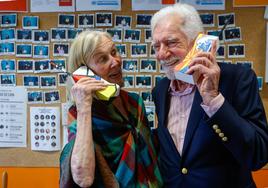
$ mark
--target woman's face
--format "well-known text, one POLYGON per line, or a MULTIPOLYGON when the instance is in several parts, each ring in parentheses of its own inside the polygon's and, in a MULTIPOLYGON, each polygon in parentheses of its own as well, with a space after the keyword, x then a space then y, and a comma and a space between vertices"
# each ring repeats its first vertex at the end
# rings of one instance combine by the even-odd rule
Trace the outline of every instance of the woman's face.
POLYGON ((93 54, 87 64, 89 67, 93 72, 107 81, 111 83, 115 83, 121 86, 123 86, 122 72, 121 67, 121 58, 112 40, 104 36, 103 38, 102 36, 101 42, 94 51, 93 54))

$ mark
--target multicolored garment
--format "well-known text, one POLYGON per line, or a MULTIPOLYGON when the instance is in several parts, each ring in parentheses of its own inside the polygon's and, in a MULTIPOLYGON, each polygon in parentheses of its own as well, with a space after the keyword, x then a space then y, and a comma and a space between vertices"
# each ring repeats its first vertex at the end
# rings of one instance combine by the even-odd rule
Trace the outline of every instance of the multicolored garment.
MULTIPOLYGON (((97 100, 93 102, 93 118, 92 122, 93 132, 93 138, 95 146, 96 160, 95 178, 93 187, 151 187, 155 188, 162 187, 163 183, 157 163, 157 159, 156 152, 153 145, 143 102, 141 98, 136 94, 126 92, 122 90, 119 97, 121 98, 126 110, 122 111, 114 101, 108 102, 97 100), (104 183, 110 182, 112 183, 108 185, 104 183)), ((61 187, 73 187, 77 186, 73 181, 70 169, 70 160, 76 133, 76 109, 74 106, 68 111, 73 120, 69 129, 69 142, 62 151, 60 159, 61 169, 61 187)))

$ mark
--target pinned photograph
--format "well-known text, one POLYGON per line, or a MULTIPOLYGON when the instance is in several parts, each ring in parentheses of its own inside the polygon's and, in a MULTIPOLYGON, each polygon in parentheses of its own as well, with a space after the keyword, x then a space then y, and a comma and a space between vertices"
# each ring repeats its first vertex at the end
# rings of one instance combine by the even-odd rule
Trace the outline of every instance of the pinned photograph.
POLYGON ((112 13, 96 13, 95 16, 96 22, 95 22, 96 24, 94 25, 99 26, 113 26, 112 19, 112 13))
POLYGON ((106 33, 109 33, 112 38, 113 41, 116 42, 122 42, 122 30, 120 29, 112 28, 114 29, 109 29, 105 30, 108 32, 106 33))
POLYGON ((54 42, 58 41, 58 42, 62 41, 66 41, 67 39, 67 29, 61 28, 51 28, 51 41, 54 42))
POLYGON ((80 33, 84 30, 80 29, 74 28, 71 28, 67 29, 67 40, 70 41, 74 40, 79 34, 80 33))
POLYGON ((49 30, 33 30, 33 42, 36 43, 49 43, 50 38, 49 37, 49 30))
POLYGON ((127 54, 126 51, 127 53, 126 48, 126 44, 115 44, 116 47, 118 52, 119 53, 121 57, 127 57, 127 54))
POLYGON ((263 77, 258 76, 257 78, 259 91, 261 91, 263 87, 263 77))
POLYGON ((219 37, 219 42, 223 42, 224 41, 223 34, 223 32, 222 34, 220 29, 218 30, 208 30, 207 33, 209 35, 211 35, 219 37))
POLYGON ((51 72, 66 72, 66 60, 64 59, 52 59, 51 58, 50 63, 51 72))
POLYGON ((31 75, 23 75, 23 86, 27 87, 28 88, 39 88, 39 76, 31 75))
POLYGON ((17 42, 32 42, 32 30, 28 29, 18 29, 17 28, 16 33, 17 42))
POLYGON ((245 56, 245 45, 243 44, 231 44, 233 45, 228 45, 228 58, 244 58, 245 56))
POLYGON ((216 53, 216 58, 223 59, 221 58, 225 58, 225 45, 219 45, 219 47, 216 53))
POLYGON ((32 44, 16 44, 16 57, 32 57, 32 44))
POLYGON ((17 60, 17 72, 20 73, 24 73, 33 72, 34 67, 33 64, 33 60, 17 60))
POLYGON ((126 28, 130 28, 131 26, 132 21, 132 17, 131 16, 121 15, 116 15, 115 18, 115 27, 126 28))
POLYGON ((161 63, 158 63, 159 67, 159 72, 161 73, 165 73, 165 71, 162 66, 161 63))
POLYGON ((202 20, 203 27, 213 27, 215 26, 214 21, 214 14, 208 13, 202 13, 201 15, 200 13, 201 22, 202 20))
POLYGON ((44 92, 44 102, 47 103, 58 103, 60 102, 60 98, 59 91, 57 90, 53 90, 55 91, 50 91, 44 92))
POLYGON ((34 45, 33 48, 33 57, 36 58, 48 58, 49 56, 49 45, 34 45))
POLYGON ((7 42, 16 40, 15 39, 15 29, 4 29, 0 30, 0 38, 2 42, 7 42))
POLYGON ((145 34, 144 39, 145 37, 145 42, 152 42, 152 38, 151 34, 152 36, 151 29, 145 29, 145 33, 144 31, 145 34))
POLYGON ((134 88, 134 75, 127 75, 123 77, 124 83, 124 88, 134 88))
POLYGON ((236 61, 235 63, 238 65, 247 67, 248 68, 253 68, 253 62, 251 61, 236 61))
MULTIPOLYGON (((28 91, 27 93, 28 103, 31 104, 38 104, 43 103, 43 95, 42 91, 28 91)), ((40 129, 38 129, 37 128, 38 132, 36 131, 38 134, 39 130, 40 129)), ((39 122, 37 122, 36 125, 38 125, 37 123, 39 122)))
POLYGON ((131 42, 138 43, 140 42, 141 30, 137 29, 125 29, 124 36, 124 42, 131 42))
POLYGON ((147 44, 131 44, 131 57, 147 57, 147 44))
POLYGON ((58 27, 70 27, 74 28, 75 24, 75 15, 73 14, 58 14, 58 27))
POLYGON ((25 29, 39 29, 39 17, 37 16, 23 16, 22 21, 22 28, 25 29))
POLYGON ((231 41, 237 41, 242 40, 240 27, 236 27, 234 28, 226 28, 224 31, 225 40, 226 42, 231 41))
POLYGON ((36 60, 34 63, 34 72, 37 73, 50 72, 50 60, 36 60))
POLYGON ((90 28, 94 27, 94 14, 79 14, 78 17, 78 27, 81 28, 90 28))
POLYGON ((16 70, 16 66, 15 59, 2 59, 0 63, 0 67, 1 65, 0 70, 3 72, 15 72, 16 70))
POLYGON ((151 91, 141 91, 141 96, 145 104, 146 103, 152 103, 153 102, 152 99, 151 91))
POLYGON ((136 27, 139 28, 148 28, 150 27, 151 17, 152 19, 152 14, 136 14, 136 27))
POLYGON ((163 77, 164 79, 164 75, 155 75, 154 78, 154 88, 163 77))
POLYGON ((152 76, 150 75, 136 75, 136 85, 135 83, 136 88, 151 88, 152 86, 152 76))
POLYGON ((0 77, 0 81, 2 82, 0 82, 2 86, 16 86, 16 75, 14 74, 1 74, 0 77))
POLYGON ((1 23, 0 26, 3 27, 13 27, 17 26, 17 14, 2 14, 0 18, 1 23))
POLYGON ((156 128, 155 123, 155 106, 145 106, 146 115, 147 117, 150 128, 152 129, 156 128))
POLYGON ((232 60, 218 60, 217 58, 217 63, 220 64, 232 64, 232 60))
POLYGON ((43 88, 56 88, 56 76, 40 76, 40 87, 43 88))
POLYGON ((156 60, 154 59, 140 59, 140 72, 156 72, 156 60))
POLYGON ((122 68, 123 66, 122 71, 125 72, 138 72, 138 60, 136 59, 123 59, 122 62, 122 68))
POLYGON ((218 17, 218 27, 221 28, 228 22, 229 23, 225 26, 228 27, 235 27, 235 14, 233 13, 230 13, 226 14, 219 14, 218 17))
POLYGON ((66 83, 68 75, 67 73, 59 73, 58 76, 58 85, 61 86, 66 86, 66 83))
POLYGON ((150 45, 150 57, 155 57, 156 54, 154 49, 153 45, 150 45))
POLYGON ((69 50, 69 43, 54 43, 53 46, 53 56, 68 56, 69 50))

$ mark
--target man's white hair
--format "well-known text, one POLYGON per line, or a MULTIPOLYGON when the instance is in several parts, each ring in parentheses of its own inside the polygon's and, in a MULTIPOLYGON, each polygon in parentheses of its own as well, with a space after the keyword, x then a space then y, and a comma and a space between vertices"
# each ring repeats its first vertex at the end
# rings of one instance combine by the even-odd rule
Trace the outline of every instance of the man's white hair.
POLYGON ((154 14, 151 20, 151 29, 153 34, 155 28, 157 25, 161 20, 165 20, 169 18, 169 16, 173 15, 177 16, 182 20, 181 25, 178 25, 178 27, 187 37, 190 41, 194 40, 199 33, 204 31, 201 19, 196 9, 190 5, 181 3, 178 3, 171 6, 164 7, 154 14))

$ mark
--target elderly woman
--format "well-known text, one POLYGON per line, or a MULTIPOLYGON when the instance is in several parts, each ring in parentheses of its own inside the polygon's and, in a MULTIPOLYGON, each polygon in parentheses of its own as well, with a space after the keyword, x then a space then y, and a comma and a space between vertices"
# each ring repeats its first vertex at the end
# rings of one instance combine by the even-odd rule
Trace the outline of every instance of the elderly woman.
MULTIPOLYGON (((60 187, 127 187, 162 187, 162 181, 157 164, 157 158, 155 150, 152 143, 150 131, 145 113, 144 105, 142 100, 137 94, 131 93, 121 90, 119 96, 113 98, 108 101, 101 101, 93 97, 95 91, 104 89, 107 85, 103 82, 90 77, 86 77, 79 80, 71 89, 71 94, 75 103, 69 110, 69 120, 71 119, 69 130, 69 141, 62 151, 60 159, 60 187)), ((84 31, 75 39, 71 47, 68 62, 69 71, 73 72, 81 66, 86 66, 96 74, 109 82, 123 86, 122 72, 121 67, 121 59, 111 38, 107 33, 95 31, 84 31)))

